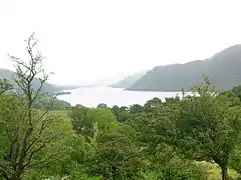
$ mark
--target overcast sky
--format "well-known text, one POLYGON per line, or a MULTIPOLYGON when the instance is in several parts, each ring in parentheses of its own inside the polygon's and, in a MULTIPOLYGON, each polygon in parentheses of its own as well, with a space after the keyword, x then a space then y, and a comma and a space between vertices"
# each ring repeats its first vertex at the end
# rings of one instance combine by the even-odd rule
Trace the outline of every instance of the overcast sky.
POLYGON ((183 63, 188 61, 208 58, 214 53, 232 45, 241 43, 241 13, 240 9, 241 5, 241 0, 129 0, 11 0, 0 0, 0 68, 12 68, 11 62, 7 59, 7 52, 19 56, 24 56, 24 41, 32 32, 36 32, 36 37, 40 40, 38 49, 47 57, 44 62, 47 70, 56 73, 52 76, 51 81, 60 84, 65 84, 78 83, 85 80, 90 80, 119 75, 130 74, 160 65, 176 63, 183 63))

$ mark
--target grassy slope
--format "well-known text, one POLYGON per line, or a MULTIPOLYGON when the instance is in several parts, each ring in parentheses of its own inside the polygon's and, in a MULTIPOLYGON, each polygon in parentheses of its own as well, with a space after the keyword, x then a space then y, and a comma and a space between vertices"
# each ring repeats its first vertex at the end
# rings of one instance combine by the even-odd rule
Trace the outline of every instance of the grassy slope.
POLYGON ((69 114, 69 111, 65 110, 54 110, 50 112, 55 115, 55 116, 65 120, 71 120, 68 114, 69 114))

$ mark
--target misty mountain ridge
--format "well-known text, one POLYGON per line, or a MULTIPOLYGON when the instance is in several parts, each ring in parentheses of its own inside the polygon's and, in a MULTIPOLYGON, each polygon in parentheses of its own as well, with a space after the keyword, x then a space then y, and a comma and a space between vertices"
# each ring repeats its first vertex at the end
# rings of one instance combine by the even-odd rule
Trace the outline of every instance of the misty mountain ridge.
POLYGON ((238 45, 231 46, 219 52, 214 54, 211 58, 204 60, 197 60, 182 64, 175 64, 163 66, 157 66, 148 72, 142 77, 138 80, 129 88, 126 90, 141 91, 179 91, 183 88, 184 90, 189 91, 192 86, 203 82, 203 74, 208 75, 210 78, 212 83, 216 85, 216 89, 219 91, 231 89, 235 85, 241 84, 241 70, 240 72, 241 64, 241 44, 236 44, 238 45))
MULTIPOLYGON (((103 78, 98 78, 91 80, 87 80, 80 83, 70 84, 72 85, 66 85, 54 84, 54 82, 48 83, 50 82, 46 82, 43 87, 43 90, 49 92, 56 92, 62 90, 69 90, 79 88, 89 87, 102 86, 107 86, 110 84, 115 83, 121 80, 125 77, 126 77, 126 73, 125 75, 121 74, 117 74, 115 75, 103 78)), ((15 72, 8 69, 0 68, 0 78, 4 78, 9 80, 13 78, 15 74, 15 72)), ((36 78, 34 82, 34 88, 38 88, 40 83, 38 79, 36 78)))
POLYGON ((116 88, 128 88, 133 85, 136 81, 146 74, 146 71, 142 71, 144 72, 140 72, 130 76, 125 77, 124 79, 114 84, 110 85, 109 86, 109 87, 116 88))
MULTIPOLYGON (((13 71, 6 69, 0 68, 0 78, 4 78, 10 80, 17 74, 13 71)), ((53 93, 51 92, 56 92, 60 90, 62 90, 56 86, 51 84, 47 82, 45 82, 43 86, 43 91, 49 92, 53 93)), ((37 89, 38 88, 40 84, 40 80, 36 78, 35 78, 33 82, 33 88, 37 89)), ((15 86, 16 88, 16 85, 15 86)))

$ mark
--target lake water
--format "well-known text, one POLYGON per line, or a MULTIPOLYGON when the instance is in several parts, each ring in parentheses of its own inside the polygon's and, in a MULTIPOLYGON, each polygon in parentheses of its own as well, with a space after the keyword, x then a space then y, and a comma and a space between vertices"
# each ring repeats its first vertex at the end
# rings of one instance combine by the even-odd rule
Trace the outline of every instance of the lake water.
POLYGON ((96 107, 98 104, 103 103, 107 104, 110 108, 114 105, 123 106, 129 106, 133 104, 139 104, 144 105, 145 102, 155 97, 157 97, 163 100, 167 97, 174 97, 178 94, 181 95, 181 93, 179 92, 157 92, 135 91, 123 91, 125 90, 120 88, 100 87, 89 87, 87 88, 80 88, 72 90, 68 90, 73 94, 66 95, 62 95, 58 96, 58 99, 64 100, 68 102, 72 105, 80 104, 89 107, 96 107))

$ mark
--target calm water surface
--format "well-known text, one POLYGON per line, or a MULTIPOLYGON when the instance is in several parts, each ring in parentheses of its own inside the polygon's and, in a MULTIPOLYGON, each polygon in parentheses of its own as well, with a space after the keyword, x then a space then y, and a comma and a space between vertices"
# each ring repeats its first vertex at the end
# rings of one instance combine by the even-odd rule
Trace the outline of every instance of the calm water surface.
POLYGON ((163 100, 167 97, 174 97, 178 94, 181 95, 181 93, 179 92, 160 92, 128 91, 124 91, 124 90, 120 88, 100 87, 90 87, 86 88, 80 88, 72 90, 68 90, 73 94, 57 96, 59 99, 64 100, 72 104, 73 105, 80 104, 89 107, 96 107, 99 103, 104 103, 111 107, 111 106, 115 105, 122 106, 129 106, 133 104, 139 104, 143 105, 146 101, 151 99, 155 97, 157 97, 163 100))

